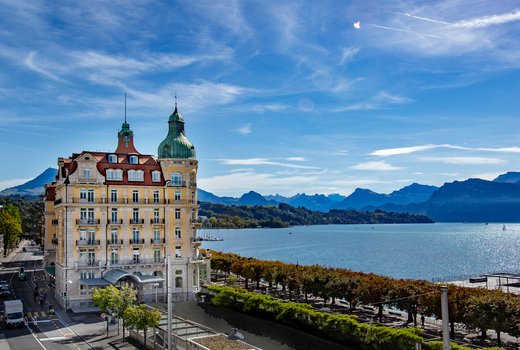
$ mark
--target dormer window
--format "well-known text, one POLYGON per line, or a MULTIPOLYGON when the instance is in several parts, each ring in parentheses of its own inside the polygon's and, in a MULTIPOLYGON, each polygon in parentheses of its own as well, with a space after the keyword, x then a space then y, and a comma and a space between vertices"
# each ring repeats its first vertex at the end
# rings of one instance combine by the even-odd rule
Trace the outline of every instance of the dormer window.
POLYGON ((129 160, 130 164, 138 164, 138 157, 133 155, 131 155, 130 157, 129 155, 129 160))
POLYGON ((140 170, 128 170, 128 181, 144 181, 144 171, 140 170))
POLYGON ((85 179, 89 179, 90 177, 90 169, 86 168, 84 169, 83 170, 83 176, 85 179))
POLYGON ((152 182, 160 182, 161 180, 161 172, 159 171, 152 171, 152 182))
POLYGON ((106 178, 107 180, 116 181, 121 181, 122 179, 122 170, 120 169, 107 169, 106 174, 106 178))
POLYGON ((108 162, 111 163, 117 163, 117 156, 115 154, 111 154, 109 155, 108 156, 108 162))

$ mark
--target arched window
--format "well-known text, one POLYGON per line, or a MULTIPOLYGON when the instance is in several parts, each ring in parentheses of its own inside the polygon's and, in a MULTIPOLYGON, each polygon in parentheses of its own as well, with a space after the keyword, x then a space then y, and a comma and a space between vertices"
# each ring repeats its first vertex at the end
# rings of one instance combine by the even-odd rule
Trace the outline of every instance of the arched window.
POLYGON ((109 155, 108 156, 108 162, 111 163, 117 163, 117 156, 115 154, 111 154, 109 155))
POLYGON ((160 182, 161 180, 161 172, 159 171, 152 171, 152 181, 155 182, 160 182))
POLYGON ((144 172, 141 170, 128 170, 128 180, 131 181, 143 181, 144 179, 144 172))
POLYGON ((171 183, 170 181, 171 186, 183 186, 183 177, 182 173, 178 172, 173 172, 171 175, 171 183))

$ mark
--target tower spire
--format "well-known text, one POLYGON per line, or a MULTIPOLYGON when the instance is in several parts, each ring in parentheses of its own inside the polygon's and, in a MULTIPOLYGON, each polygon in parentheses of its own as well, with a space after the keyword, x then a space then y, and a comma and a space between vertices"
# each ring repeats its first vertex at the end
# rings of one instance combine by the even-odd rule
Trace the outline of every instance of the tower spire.
POLYGON ((175 107, 174 111, 177 112, 177 96, 175 91, 174 97, 175 103, 175 107))
POLYGON ((125 111, 124 115, 125 119, 125 123, 127 123, 127 119, 126 115, 127 113, 126 98, 126 91, 125 94, 125 111))

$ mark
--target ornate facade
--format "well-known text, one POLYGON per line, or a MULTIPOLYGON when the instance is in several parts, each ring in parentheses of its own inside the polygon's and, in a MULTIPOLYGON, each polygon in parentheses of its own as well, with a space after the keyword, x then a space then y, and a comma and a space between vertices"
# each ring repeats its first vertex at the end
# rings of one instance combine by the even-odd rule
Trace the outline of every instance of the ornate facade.
POLYGON ((134 144, 134 135, 126 119, 118 133, 118 144, 115 152, 88 152, 74 153, 70 158, 58 158, 58 174, 55 182, 46 186, 44 221, 45 270, 55 277, 56 298, 65 308, 91 307, 91 295, 95 287, 118 284, 125 280, 134 284, 138 290, 138 299, 143 300, 165 295, 166 277, 165 257, 170 257, 174 299, 191 299, 199 287, 199 266, 204 260, 199 256, 197 186, 197 163, 194 147, 185 135, 184 121, 176 108, 170 117, 168 134, 158 149, 158 158, 151 155, 140 154, 134 144))

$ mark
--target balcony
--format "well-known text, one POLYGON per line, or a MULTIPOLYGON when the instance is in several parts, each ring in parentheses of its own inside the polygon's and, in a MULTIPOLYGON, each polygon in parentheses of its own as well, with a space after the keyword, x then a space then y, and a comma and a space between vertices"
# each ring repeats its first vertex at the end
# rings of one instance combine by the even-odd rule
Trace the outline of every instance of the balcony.
POLYGON ((197 187, 197 183, 195 182, 190 182, 189 186, 192 188, 196 188, 197 187))
POLYGON ((143 245, 145 240, 143 239, 129 239, 129 244, 134 245, 143 245))
POLYGON ((100 219, 77 219, 76 222, 77 225, 99 225, 100 223, 100 219))
POLYGON ((109 218, 108 223, 110 225, 122 225, 123 223, 123 219, 115 220, 110 220, 109 218))
POLYGON ((115 240, 110 240, 108 241, 108 245, 115 246, 119 246, 123 245, 123 239, 113 239, 115 240))
POLYGON ((52 225, 58 225, 59 221, 57 219, 53 219, 55 220, 52 220, 52 225))
POLYGON ((87 260, 85 261, 77 261, 78 267, 98 267, 99 265, 99 261, 95 260, 87 260))
POLYGON ((76 245, 79 246, 99 246, 100 244, 100 240, 95 240, 96 239, 92 240, 76 240, 76 245))
POLYGON ((59 199, 57 199, 54 201, 54 205, 58 205, 62 203, 62 199, 60 197, 59 199))
POLYGON ((182 182, 170 182, 169 185, 171 187, 186 187, 186 182, 184 181, 180 181, 182 182))
POLYGON ((71 203, 76 203, 95 204, 99 204, 106 203, 106 199, 104 198, 95 198, 97 199, 92 198, 90 199, 86 198, 82 198, 74 197, 73 199, 72 197, 71 203))
POLYGON ((150 224, 158 225, 162 225, 165 224, 165 219, 155 218, 151 219, 150 220, 150 224))
POLYGON ((150 243, 153 244, 165 244, 165 238, 161 238, 157 239, 152 238, 151 240, 150 238, 150 243))
POLYGON ((51 241, 52 244, 57 245, 58 245, 58 239, 57 238, 53 238, 51 241))
POLYGON ((144 224, 144 219, 130 219, 130 224, 136 225, 139 224, 144 224))
POLYGON ((200 227, 202 224, 202 222, 201 222, 196 219, 190 219, 190 223, 195 227, 200 227))
POLYGON ((97 184, 99 183, 97 179, 96 178, 92 178, 78 177, 76 181, 76 183, 81 184, 97 184))

